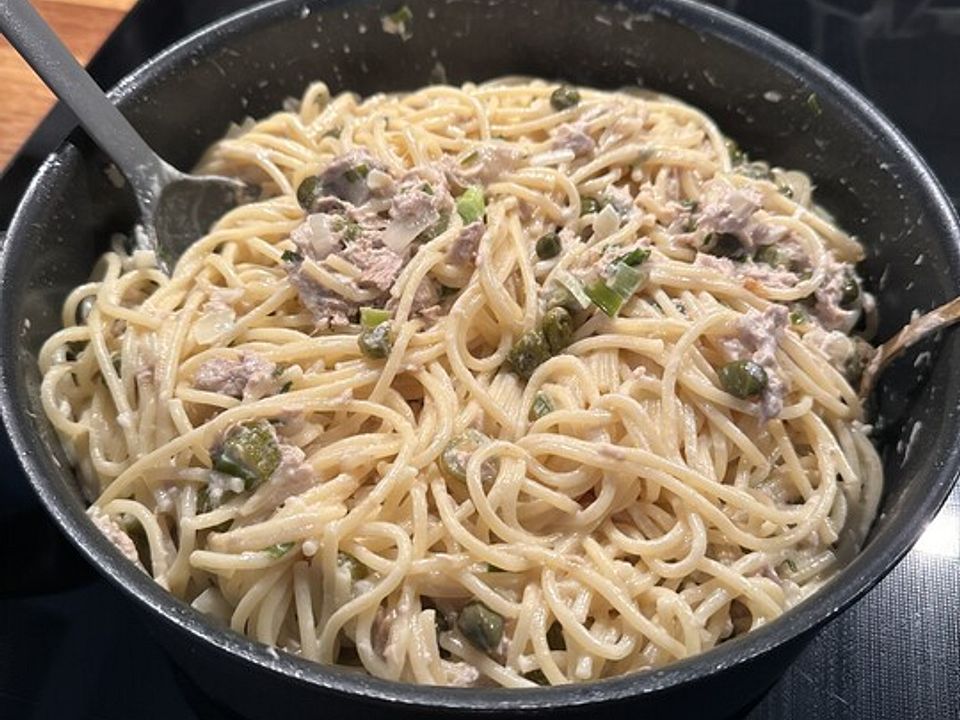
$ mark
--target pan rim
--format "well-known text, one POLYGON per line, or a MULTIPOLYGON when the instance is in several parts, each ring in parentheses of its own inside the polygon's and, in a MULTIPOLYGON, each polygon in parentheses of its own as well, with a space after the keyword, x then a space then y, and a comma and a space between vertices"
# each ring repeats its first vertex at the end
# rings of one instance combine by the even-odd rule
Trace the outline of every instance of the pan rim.
MULTIPOLYGON (((0 411, 14 449, 40 500, 69 540, 106 578, 148 612, 205 645, 292 681, 363 700, 400 704, 409 709, 435 707, 468 712, 544 710, 629 699, 667 691, 692 680, 756 659, 827 622, 877 584, 909 550, 924 524, 946 500, 960 470, 960 448, 954 447, 933 477, 915 478, 911 482, 927 482, 930 492, 913 511, 909 532, 878 537, 831 583, 771 624, 703 653, 657 669, 589 683, 525 691, 434 687, 383 680, 296 658, 214 625, 204 616, 170 594, 120 556, 107 540, 93 533, 81 508, 66 504, 34 455, 39 442, 18 398, 15 343, 0 343, 0 411)), ((936 213, 943 244, 954 266, 960 265, 960 222, 950 200, 918 153, 895 126, 855 89, 813 58, 769 32, 727 12, 686 0, 635 0, 627 5, 688 25, 741 48, 765 62, 794 72, 822 97, 847 102, 847 115, 896 148, 918 191, 936 213)), ((141 88, 171 71, 190 57, 203 54, 224 39, 243 34, 256 27, 299 14, 301 8, 320 4, 301 0, 269 0, 227 16, 178 41, 127 75, 109 94, 120 104, 134 100, 141 88)), ((12 221, 0 251, 0 288, 6 288, 27 204, 44 190, 44 180, 55 173, 64 151, 63 146, 49 156, 34 177, 12 221)), ((957 398, 945 398, 944 413, 954 413, 945 422, 955 436, 960 435, 960 420, 956 412, 957 398)), ((0 306, 0 338, 16 338, 12 316, 0 306)), ((347 1, 323 6, 355 4, 347 1)))

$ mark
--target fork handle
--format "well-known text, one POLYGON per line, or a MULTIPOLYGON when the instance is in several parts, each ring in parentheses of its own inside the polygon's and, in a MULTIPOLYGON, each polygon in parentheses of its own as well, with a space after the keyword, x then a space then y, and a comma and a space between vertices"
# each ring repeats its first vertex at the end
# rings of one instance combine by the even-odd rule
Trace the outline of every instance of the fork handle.
POLYGON ((159 185, 175 171, 154 152, 62 43, 58 37, 27 0, 0 0, 0 31, 48 86, 73 112, 83 127, 119 168, 134 189, 138 202, 145 211, 150 211, 159 185))

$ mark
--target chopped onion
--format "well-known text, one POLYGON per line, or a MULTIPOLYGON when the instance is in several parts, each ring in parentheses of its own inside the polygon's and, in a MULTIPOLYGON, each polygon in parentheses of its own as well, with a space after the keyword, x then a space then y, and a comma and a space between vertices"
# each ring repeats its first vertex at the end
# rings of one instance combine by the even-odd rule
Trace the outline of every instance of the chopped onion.
POLYGON ((227 308, 207 313, 196 322, 193 329, 193 338, 199 345, 210 345, 227 332, 233 328, 236 320, 236 314, 233 309, 227 308))
POLYGON ((158 264, 157 265, 156 253, 152 250, 136 249, 133 253, 131 257, 133 268, 139 270, 156 268, 158 264))
POLYGON ((438 212, 434 211, 414 218, 392 219, 384 232, 382 240, 385 246, 397 253, 404 251, 411 242, 424 231, 436 223, 439 217, 438 212))
POLYGON ((367 177, 366 181, 368 188, 373 192, 389 189, 393 184, 393 180, 389 174, 377 169, 371 169, 367 177))
POLYGON ((310 246, 314 255, 313 259, 317 261, 321 261, 334 251, 337 247, 337 242, 334 238, 329 225, 329 217, 323 214, 313 214, 308 216, 307 221, 310 232, 309 237, 310 246))
POLYGON ((195 598, 191 604, 193 608, 224 623, 228 623, 232 614, 233 609, 216 587, 208 587, 195 598))
POLYGON ((620 218, 615 208, 611 205, 606 205, 598 214, 593 224, 594 236, 598 239, 602 239, 616 232, 620 225, 620 218))
POLYGON ((591 304, 591 300, 584 290, 583 284, 576 278, 568 272, 562 271, 557 273, 556 277, 556 281, 570 292, 573 297, 579 304, 581 309, 586 308, 591 304))
POLYGON ((811 202, 812 190, 812 186, 809 177, 804 173, 796 171, 786 171, 779 169, 773 169, 774 178, 778 185, 789 190, 789 195, 796 203, 805 207, 809 207, 811 202))

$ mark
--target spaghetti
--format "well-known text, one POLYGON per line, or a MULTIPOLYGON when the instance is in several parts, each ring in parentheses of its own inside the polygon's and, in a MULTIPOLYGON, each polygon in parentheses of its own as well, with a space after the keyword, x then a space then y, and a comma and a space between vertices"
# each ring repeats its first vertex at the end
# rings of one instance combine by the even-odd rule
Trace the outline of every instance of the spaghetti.
POLYGON ((872 302, 853 270, 863 249, 813 203, 807 176, 747 160, 704 113, 671 98, 510 79, 459 88, 435 85, 405 95, 333 96, 318 82, 286 110, 235 129, 208 151, 199 168, 260 186, 261 199, 230 212, 182 255, 169 278, 147 253, 115 247, 64 303, 63 327, 40 353, 43 405, 81 476, 94 523, 164 588, 251 638, 318 662, 356 665, 381 678, 428 684, 520 687, 586 681, 656 667, 700 652, 775 619, 829 579, 860 548, 878 504, 883 478, 852 383, 872 349, 853 330, 872 326, 872 302))

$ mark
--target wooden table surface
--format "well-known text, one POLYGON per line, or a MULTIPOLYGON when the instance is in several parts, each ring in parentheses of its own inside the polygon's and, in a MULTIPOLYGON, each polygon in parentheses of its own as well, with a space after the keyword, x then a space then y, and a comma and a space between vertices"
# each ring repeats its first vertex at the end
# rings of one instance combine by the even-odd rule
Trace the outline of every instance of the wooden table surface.
MULTIPOLYGON (((54 96, 4 38, 0 38, 0 170, 4 167, 53 104, 54 96)), ((32 0, 34 5, 78 59, 85 65, 128 10, 135 4, 135 0, 32 0)))

